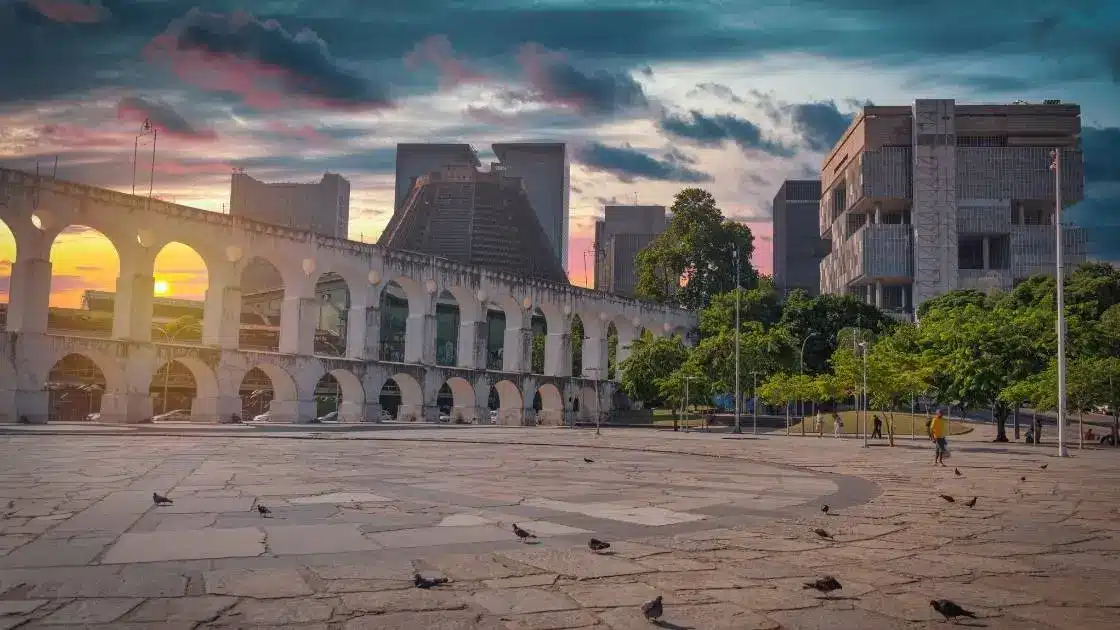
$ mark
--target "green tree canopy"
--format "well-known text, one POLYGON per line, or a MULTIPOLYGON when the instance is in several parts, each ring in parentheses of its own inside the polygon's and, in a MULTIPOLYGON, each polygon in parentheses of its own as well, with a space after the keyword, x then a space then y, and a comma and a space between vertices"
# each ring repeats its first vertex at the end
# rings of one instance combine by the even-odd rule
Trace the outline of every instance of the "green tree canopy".
POLYGON ((757 275, 750 262, 753 251, 753 235, 747 226, 724 218, 711 194, 699 188, 687 188, 677 194, 671 209, 672 215, 666 230, 641 251, 636 260, 638 278, 636 292, 640 298, 660 303, 675 304, 688 309, 699 310, 708 304, 714 295, 732 290, 736 285, 734 252, 737 247, 740 258, 740 285, 750 289, 756 284, 757 275))
POLYGON ((631 344, 629 356, 621 362, 620 387, 633 400, 640 400, 652 406, 663 404, 661 383, 688 360, 688 350, 679 336, 667 337, 656 337, 647 332, 631 344))

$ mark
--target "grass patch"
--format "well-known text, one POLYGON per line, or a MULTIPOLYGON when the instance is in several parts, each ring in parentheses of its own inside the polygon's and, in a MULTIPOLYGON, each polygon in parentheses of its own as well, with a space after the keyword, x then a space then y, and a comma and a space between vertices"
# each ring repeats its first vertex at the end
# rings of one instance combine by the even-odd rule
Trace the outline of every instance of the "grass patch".
MULTIPOLYGON (((914 434, 923 438, 926 434, 925 425, 930 416, 923 414, 911 414, 907 412, 895 412, 893 416, 894 420, 894 433, 896 437, 908 437, 914 434)), ((842 434, 855 434, 859 428, 859 414, 855 411, 844 411, 840 412, 843 423, 842 434)), ((972 432, 972 427, 968 424, 960 421, 949 419, 950 435, 960 435, 972 432)), ((831 414, 822 414, 824 431, 824 435, 832 435, 833 429, 831 414)), ((808 416, 805 421, 805 430, 806 434, 816 433, 815 416, 808 416)), ((889 413, 872 411, 872 415, 877 414, 884 421, 883 434, 887 434, 887 423, 891 417, 889 413)), ((802 434, 801 421, 791 423, 790 434, 802 434)), ((870 415, 867 419, 868 432, 874 427, 870 415)))

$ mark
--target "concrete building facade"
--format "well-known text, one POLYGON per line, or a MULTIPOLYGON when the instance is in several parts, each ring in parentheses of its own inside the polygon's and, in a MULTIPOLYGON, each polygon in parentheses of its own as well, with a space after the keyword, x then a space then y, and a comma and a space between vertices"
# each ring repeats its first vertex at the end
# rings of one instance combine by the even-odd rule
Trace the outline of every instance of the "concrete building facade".
MULTIPOLYGON (((855 295, 886 310, 910 315, 924 301, 955 289, 1010 290, 1016 282, 1038 273, 1055 272, 1055 174, 1050 168, 1054 148, 1061 151, 1061 193, 1064 207, 1083 199, 1084 177, 1080 139, 1080 106, 1050 100, 1043 104, 959 105, 950 99, 916 100, 912 106, 865 106, 826 159, 821 170, 820 235, 831 241, 831 252, 820 264, 820 289, 825 293, 855 295)), ((1086 235, 1082 229, 1066 225, 1062 231, 1067 271, 1086 258, 1086 235)))
POLYGON ((637 283, 636 260, 638 253, 667 228, 666 207, 658 205, 609 205, 604 207, 604 218, 596 220, 594 247, 595 258, 594 289, 612 294, 633 297, 637 283))
POLYGON ((230 200, 230 215, 310 231, 320 235, 348 239, 350 190, 350 182, 340 175, 327 172, 318 183, 268 183, 260 181, 243 172, 232 174, 230 200))
POLYGON ((830 242, 820 237, 818 218, 821 194, 821 180, 785 180, 773 200, 773 279, 776 288, 782 296, 797 288, 812 296, 818 295, 820 288, 820 263, 829 252, 830 242))
POLYGON ((555 283, 356 242, 7 169, 0 169, 0 218, 14 235, 16 248, 4 334, 0 336, 0 421, 45 422, 50 416, 49 376, 56 364, 78 354, 104 377, 97 410, 103 422, 141 422, 153 415, 152 382, 161 367, 175 361, 189 370, 197 387, 190 414, 196 419, 214 421, 244 412, 241 386, 251 371, 263 372, 272 385, 271 420, 306 423, 317 415, 316 388, 329 373, 341 389, 340 418, 356 421, 380 418, 379 393, 392 381, 400 393, 397 419, 438 422, 437 394, 446 384, 455 398, 452 416, 467 420, 487 417, 486 400, 497 391, 500 424, 560 423, 581 413, 585 419, 610 408, 616 385, 608 379, 608 327, 613 324, 618 334, 616 361, 623 361, 633 340, 646 329, 656 335, 679 334, 688 340, 697 320, 694 313, 555 283), (77 335, 49 328, 48 317, 52 275, 51 247, 60 232, 76 224, 101 232, 117 250, 120 268, 114 294, 111 330, 104 336, 77 335), (152 339, 154 260, 165 245, 174 241, 194 249, 204 261, 208 279, 198 342, 168 342, 152 339), (242 273, 255 258, 268 261, 283 278, 277 351, 256 351, 241 346, 242 273), (314 339, 323 305, 316 292, 322 277, 334 273, 345 283, 349 297, 342 357, 318 353, 314 339), (405 300, 401 360, 387 360, 378 350, 384 343, 381 310, 384 293, 395 286, 405 300), (436 309, 438 297, 452 295, 459 311, 454 365, 437 365, 436 309), (504 316, 502 364, 490 368, 486 362, 486 314, 497 308, 504 316), (547 324, 542 373, 531 372, 532 318, 538 310, 547 324), (572 343, 581 343, 582 361, 579 374, 572 374, 572 343), (575 317, 583 324, 583 341, 570 339, 575 317), (540 413, 532 408, 536 394, 542 399, 540 413))

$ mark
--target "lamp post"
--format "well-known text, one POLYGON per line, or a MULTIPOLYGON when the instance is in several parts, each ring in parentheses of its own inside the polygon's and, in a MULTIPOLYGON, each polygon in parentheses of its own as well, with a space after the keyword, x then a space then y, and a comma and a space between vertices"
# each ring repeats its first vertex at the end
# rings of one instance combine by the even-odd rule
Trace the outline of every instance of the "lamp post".
POLYGON ((1058 457, 1068 456, 1064 440, 1066 420, 1066 372, 1064 294, 1063 237, 1061 223, 1062 204, 1061 185, 1061 163, 1060 148, 1055 148, 1051 153, 1052 161, 1049 168, 1055 173, 1055 210, 1054 221, 1056 237, 1055 253, 1056 259, 1057 344, 1058 382, 1058 439, 1058 457))
POLYGON ((868 354, 868 342, 862 341, 858 344, 862 350, 863 357, 862 366, 863 388, 862 401, 863 413, 861 414, 863 423, 862 429, 865 448, 869 446, 867 426, 868 391, 867 376, 868 354))
POLYGON ((758 404, 757 389, 757 371, 752 371, 752 406, 753 428, 753 434, 757 436, 757 430, 758 426, 757 419, 757 408, 758 404))
MULTIPOLYGON (((682 401, 682 422, 685 421, 685 416, 689 399, 689 382, 696 379, 696 376, 683 376, 684 384, 684 395, 682 401)), ((685 424, 686 432, 689 425, 685 424)))
POLYGON ((152 153, 152 158, 150 176, 150 186, 148 198, 150 203, 154 186, 154 168, 156 147, 156 143, 158 139, 158 129, 152 125, 151 119, 146 118, 144 122, 140 133, 134 139, 134 163, 132 193, 135 196, 136 182, 136 174, 138 155, 138 143, 140 138, 149 134, 153 136, 152 153))
MULTIPOLYGON (((157 325, 153 325, 152 329, 161 333, 167 341, 167 343, 174 343, 179 334, 187 330, 200 330, 197 324, 193 323, 176 329, 173 333, 168 333, 166 329, 157 325)), ((166 414, 168 411, 168 401, 169 379, 172 364, 174 360, 167 361, 163 386, 163 409, 162 413, 166 414)))
MULTIPOLYGON (((814 331, 809 333, 803 340, 800 350, 799 361, 800 366, 799 373, 802 377, 804 374, 804 357, 805 345, 809 339, 818 333, 814 331)), ((803 399, 799 403, 799 414, 802 419, 802 423, 804 426, 803 399)))
MULTIPOLYGON (((735 422, 734 433, 738 434, 742 433, 740 422, 741 412, 740 345, 740 338, 741 334, 740 327, 740 262, 739 249, 737 245, 732 250, 735 268, 735 389, 735 422)), ((757 434, 757 425, 755 432, 757 434)))

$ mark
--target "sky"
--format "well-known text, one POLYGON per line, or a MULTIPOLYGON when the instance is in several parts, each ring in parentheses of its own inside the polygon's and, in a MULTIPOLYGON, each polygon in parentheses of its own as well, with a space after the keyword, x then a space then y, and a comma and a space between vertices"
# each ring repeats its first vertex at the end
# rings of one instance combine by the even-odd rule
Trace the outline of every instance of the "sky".
MULTIPOLYGON (((152 179, 148 138, 141 141, 137 189, 171 201, 222 212, 228 202, 230 173, 238 167, 260 180, 314 182, 328 169, 352 180, 350 238, 374 242, 392 213, 394 148, 397 142, 470 142, 488 163, 492 142, 564 141, 572 158, 569 275, 576 284, 586 284, 593 222, 607 202, 671 204, 675 193, 689 185, 709 189, 726 215, 749 224, 756 236, 754 262, 763 273, 771 271, 771 200, 784 179, 815 177, 826 151, 864 104, 908 105, 916 98, 954 98, 963 103, 1059 100, 1081 104, 1088 198, 1070 211, 1070 218, 1089 228, 1095 257, 1120 261, 1120 5, 1114 0, 941 0, 935 12, 916 0, 199 0, 0 0, 0 106, 0 166, 52 173, 58 157, 57 177, 127 191, 133 189, 133 142, 145 117, 160 130, 152 179)), ((118 270, 115 251, 96 232, 75 227, 60 236, 53 249, 52 305, 77 306, 86 288, 113 290, 118 270)), ((157 286, 172 296, 199 298, 207 285, 201 259, 188 248, 171 246, 157 258, 157 286)), ((0 300, 5 300, 14 248, 10 233, 0 223, 0 300)))

